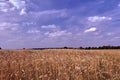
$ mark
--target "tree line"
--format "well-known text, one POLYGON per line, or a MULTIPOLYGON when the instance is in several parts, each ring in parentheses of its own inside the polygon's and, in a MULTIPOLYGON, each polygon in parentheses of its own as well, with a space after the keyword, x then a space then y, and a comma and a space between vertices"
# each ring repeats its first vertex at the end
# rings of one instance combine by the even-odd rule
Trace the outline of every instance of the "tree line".
MULTIPOLYGON (((105 46, 93 47, 80 47, 78 48, 70 47, 64 46, 66 47, 58 48, 30 48, 34 50, 38 50, 51 49, 120 49, 120 46, 105 46)), ((2 49, 0 46, 0 51, 2 49)), ((27 48, 22 48, 25 49, 27 48)))
MULTIPOLYGON (((70 47, 64 46, 66 47, 54 48, 29 48, 33 50, 38 50, 51 49, 89 49, 87 50, 94 49, 120 49, 120 46, 105 46, 93 47, 80 47, 78 48, 70 47)), ((24 47, 23 49, 25 49, 24 47)))
MULTIPOLYGON (((97 47, 81 47, 75 49, 120 49, 120 46, 101 46, 97 47)), ((66 49, 72 49, 72 47, 63 47, 66 49)), ((74 48, 73 47, 73 49, 74 49, 74 48)))

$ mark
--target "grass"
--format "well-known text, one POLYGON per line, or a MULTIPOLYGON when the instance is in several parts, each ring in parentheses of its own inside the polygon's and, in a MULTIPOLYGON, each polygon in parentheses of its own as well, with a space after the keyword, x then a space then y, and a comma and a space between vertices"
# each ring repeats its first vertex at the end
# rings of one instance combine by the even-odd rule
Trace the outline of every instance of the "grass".
POLYGON ((1 50, 0 53, 0 80, 120 80, 120 50, 78 50, 66 49, 68 50, 62 49, 55 49, 51 50, 50 49, 46 50, 1 50))

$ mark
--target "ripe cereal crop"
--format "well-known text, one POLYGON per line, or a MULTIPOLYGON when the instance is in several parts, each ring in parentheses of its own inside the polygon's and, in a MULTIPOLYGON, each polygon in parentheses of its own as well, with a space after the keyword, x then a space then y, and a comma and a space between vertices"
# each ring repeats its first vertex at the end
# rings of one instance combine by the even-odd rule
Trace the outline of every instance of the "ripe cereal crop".
POLYGON ((1 50, 0 53, 0 80, 120 80, 120 50, 93 50, 67 49, 47 49, 43 50, 1 50))

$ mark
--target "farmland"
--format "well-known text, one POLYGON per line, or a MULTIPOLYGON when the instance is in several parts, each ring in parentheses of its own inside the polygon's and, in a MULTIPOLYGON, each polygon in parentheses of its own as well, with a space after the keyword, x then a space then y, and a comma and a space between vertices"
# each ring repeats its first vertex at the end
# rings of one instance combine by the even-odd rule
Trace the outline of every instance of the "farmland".
POLYGON ((0 53, 0 80, 120 80, 120 50, 86 50, 68 49, 48 49, 44 50, 1 50, 0 53))

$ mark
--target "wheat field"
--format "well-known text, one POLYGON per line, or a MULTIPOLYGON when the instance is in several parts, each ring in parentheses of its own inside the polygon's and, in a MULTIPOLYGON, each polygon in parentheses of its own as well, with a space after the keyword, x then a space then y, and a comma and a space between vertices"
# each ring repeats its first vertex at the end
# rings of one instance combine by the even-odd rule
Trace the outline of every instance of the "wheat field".
POLYGON ((1 50, 0 53, 0 80, 120 80, 120 50, 90 50, 64 49, 48 49, 44 50, 1 50))

